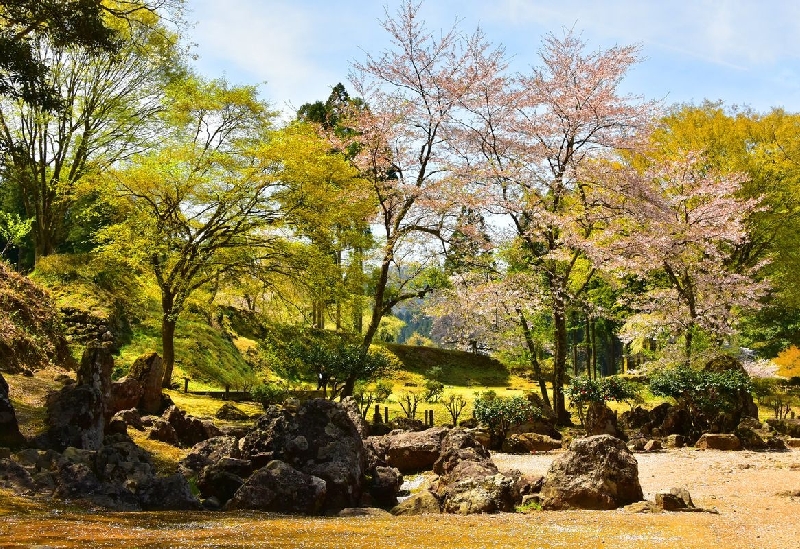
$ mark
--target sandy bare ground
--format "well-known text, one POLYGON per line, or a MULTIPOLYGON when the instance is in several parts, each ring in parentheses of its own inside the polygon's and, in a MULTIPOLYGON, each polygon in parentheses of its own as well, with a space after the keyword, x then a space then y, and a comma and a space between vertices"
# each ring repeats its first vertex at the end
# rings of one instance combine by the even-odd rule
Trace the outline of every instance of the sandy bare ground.
MULTIPOLYGON (((718 514, 692 514, 698 533, 709 534, 717 541, 720 547, 754 547, 787 548, 800 546, 800 450, 796 449, 783 452, 735 452, 705 451, 686 448, 645 454, 635 454, 639 465, 640 482, 646 499, 653 500, 655 493, 668 491, 673 487, 688 487, 696 506, 716 510, 718 514)), ((493 457, 500 470, 515 469, 534 474, 545 474, 556 454, 521 456, 496 453, 493 457)), ((596 519, 600 517, 600 531, 606 528, 614 529, 614 512, 590 512, 586 518, 596 519)))

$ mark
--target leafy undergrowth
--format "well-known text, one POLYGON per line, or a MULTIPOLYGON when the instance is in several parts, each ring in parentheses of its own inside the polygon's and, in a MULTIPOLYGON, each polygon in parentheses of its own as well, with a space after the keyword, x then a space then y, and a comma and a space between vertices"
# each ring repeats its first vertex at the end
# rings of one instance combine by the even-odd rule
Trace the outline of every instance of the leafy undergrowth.
MULTIPOLYGON (((216 414, 226 402, 208 396, 187 394, 179 391, 171 390, 166 392, 175 404, 179 408, 196 417, 212 419, 216 424, 221 425, 225 423, 215 418, 216 414)), ((230 402, 239 409, 250 416, 261 416, 265 411, 261 405, 251 402, 230 402)))
POLYGON ((45 403, 48 392, 59 390, 63 385, 53 380, 54 376, 64 372, 56 369, 39 370, 31 377, 21 375, 3 374, 9 385, 9 396, 15 410, 21 433, 30 438, 39 434, 45 429, 46 413, 45 403))
POLYGON ((6 263, 0 260, 0 361, 4 371, 13 372, 26 368, 37 369, 59 364, 71 364, 72 359, 64 334, 60 315, 50 294, 28 278, 11 270, 6 263))
POLYGON ((691 514, 637 515, 622 513, 589 511, 585 512, 543 512, 532 515, 512 514, 472 516, 365 517, 355 518, 295 518, 256 513, 130 513, 76 514, 55 517, 38 513, 0 517, 0 536, 4 547, 54 546, 69 548, 86 547, 148 547, 152 548, 185 547, 245 548, 345 547, 352 549, 439 549, 443 547, 474 548, 598 548, 613 547, 617 549, 669 548, 715 549, 721 545, 714 532, 722 520, 717 516, 691 514))

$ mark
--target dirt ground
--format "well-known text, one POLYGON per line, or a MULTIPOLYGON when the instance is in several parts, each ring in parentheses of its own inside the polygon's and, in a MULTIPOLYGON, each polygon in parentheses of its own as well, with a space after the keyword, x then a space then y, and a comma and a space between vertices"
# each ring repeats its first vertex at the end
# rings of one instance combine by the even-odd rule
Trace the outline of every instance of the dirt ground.
MULTIPOLYGON (((641 483, 647 498, 673 487, 688 487, 696 505, 713 510, 717 513, 681 513, 635 514, 624 510, 604 511, 549 511, 466 516, 446 515, 395 517, 388 515, 340 518, 290 517, 251 512, 229 513, 114 513, 77 511, 64 508, 15 509, 12 505, 0 516, 0 547, 19 548, 38 547, 80 549, 88 547, 130 548, 203 547, 249 549, 256 547, 275 549, 303 547, 365 549, 445 549, 454 548, 597 549, 611 547, 618 549, 721 549, 730 547, 784 549, 797 547, 800 540, 800 497, 780 494, 800 491, 800 450, 766 453, 701 451, 686 449, 637 455, 641 483)), ((497 454, 493 457, 501 469, 514 468, 532 473, 544 474, 557 454, 520 456, 497 454)), ((4 499, 0 493, 0 510, 4 499)))
MULTIPOLYGON (((688 489, 696 506, 716 510, 718 514, 692 514, 699 530, 717 540, 719 547, 757 547, 784 548, 797 547, 800 542, 800 450, 795 449, 783 452, 735 452, 707 451, 685 448, 651 453, 637 453, 640 481, 646 499, 653 500, 656 493, 669 491, 671 487, 684 487, 688 489)), ((525 455, 494 454, 493 458, 501 470, 515 469, 534 474, 544 474, 557 454, 525 455)), ((613 529, 615 521, 609 515, 608 520, 600 520, 599 535, 604 528, 613 529)), ((603 514, 592 512, 591 516, 598 515, 602 518, 603 514)))

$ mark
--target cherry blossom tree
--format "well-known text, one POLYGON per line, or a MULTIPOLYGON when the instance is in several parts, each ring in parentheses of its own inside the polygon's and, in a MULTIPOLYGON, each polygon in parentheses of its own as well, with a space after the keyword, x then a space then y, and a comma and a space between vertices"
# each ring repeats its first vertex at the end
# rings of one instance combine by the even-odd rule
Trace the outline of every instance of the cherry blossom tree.
MULTIPOLYGON (((732 173, 724 174, 708 167, 699 152, 683 152, 675 159, 660 160, 645 169, 642 174, 634 173, 631 178, 641 177, 650 186, 637 196, 625 195, 629 217, 627 234, 617 240, 616 266, 621 271, 649 280, 648 290, 634 298, 633 304, 638 313, 629 318, 623 329, 623 338, 629 340, 655 336, 660 332, 683 337, 685 363, 691 363, 694 336, 700 330, 719 338, 733 333, 736 310, 757 310, 769 284, 756 276, 764 261, 748 268, 732 261, 737 249, 747 243, 746 219, 759 207, 759 199, 738 199, 738 193, 746 177, 742 174, 732 173)), ((616 180, 626 179, 617 173, 616 180)))
MULTIPOLYGON (((423 296, 437 285, 428 277, 431 252, 441 252, 465 198, 463 180, 453 175, 451 154, 446 138, 463 111, 463 106, 481 83, 503 67, 502 52, 490 48, 480 31, 470 36, 463 35, 456 27, 439 35, 429 31, 419 17, 419 5, 404 1, 393 18, 388 14, 382 25, 392 38, 393 48, 375 57, 368 55, 365 61, 354 65, 351 77, 355 89, 370 108, 355 111, 356 120, 348 121, 349 126, 357 129, 358 153, 355 160, 362 173, 369 177, 379 206, 378 224, 382 233, 382 243, 375 260, 378 265, 373 285, 373 310, 363 338, 363 350, 367 349, 374 337, 382 317, 403 300, 423 296), (413 260, 418 267, 401 268, 401 258, 409 256, 409 247, 414 247, 413 260), (400 274, 392 284, 392 271, 400 274)), ((351 379, 343 394, 349 394, 355 381, 351 379)))
POLYGON ((545 38, 540 52, 541 64, 528 75, 519 75, 513 79, 499 77, 483 80, 479 91, 468 105, 470 114, 458 131, 462 166, 485 182, 482 197, 489 210, 510 219, 512 236, 521 242, 527 267, 541 278, 554 327, 554 410, 562 423, 569 422, 562 391, 566 371, 568 307, 586 290, 598 267, 592 260, 596 234, 604 229, 611 214, 598 198, 601 194, 581 178, 582 171, 597 160, 616 158, 620 151, 637 150, 642 146, 656 111, 657 104, 619 93, 619 85, 626 73, 638 60, 638 47, 630 46, 587 52, 585 43, 570 30, 561 37, 550 34, 545 38))

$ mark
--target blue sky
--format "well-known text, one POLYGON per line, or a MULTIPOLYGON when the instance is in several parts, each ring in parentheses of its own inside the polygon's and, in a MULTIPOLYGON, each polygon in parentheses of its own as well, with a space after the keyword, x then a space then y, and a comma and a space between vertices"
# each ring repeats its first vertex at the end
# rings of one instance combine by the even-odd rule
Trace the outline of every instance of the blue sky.
MULTIPOLYGON (((536 64, 542 36, 566 27, 580 31, 591 49, 640 43, 644 60, 630 72, 623 85, 624 91, 652 99, 664 99, 667 104, 721 99, 726 105, 746 105, 763 112, 775 106, 800 113, 800 1, 752 0, 593 0, 427 0, 420 11, 430 30, 449 29, 458 17, 462 30, 470 32, 480 25, 490 41, 504 45, 512 60, 512 70, 523 71, 536 64)), ((400 0, 188 0, 188 19, 196 24, 189 39, 196 44, 196 68, 207 77, 225 76, 232 84, 261 84, 262 96, 280 111, 292 112, 303 103, 325 99, 338 81, 346 84, 351 62, 364 59, 367 52, 376 54, 389 46, 388 37, 379 24, 387 9, 394 14, 400 0)))

